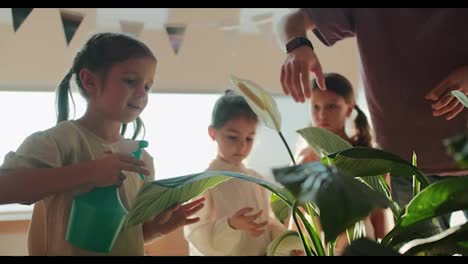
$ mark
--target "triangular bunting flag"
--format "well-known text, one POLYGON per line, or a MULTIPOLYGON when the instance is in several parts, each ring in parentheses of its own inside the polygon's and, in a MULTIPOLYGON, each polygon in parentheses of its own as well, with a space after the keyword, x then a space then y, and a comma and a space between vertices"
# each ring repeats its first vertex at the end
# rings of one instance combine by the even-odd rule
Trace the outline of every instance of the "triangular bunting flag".
POLYGON ((186 25, 166 25, 166 31, 168 35, 170 43, 173 49, 175 54, 177 55, 180 48, 182 44, 183 38, 185 33, 186 25))
POLYGON ((121 20, 120 23, 121 27, 121 31, 128 34, 133 35, 133 36, 138 38, 142 31, 144 27, 144 22, 130 21, 125 20, 121 20))
POLYGON ((33 9, 34 8, 11 8, 12 12, 12 14, 14 30, 16 32, 25 20, 29 15, 33 9))
POLYGON ((61 10, 60 13, 62 22, 64 29, 65 36, 67 43, 67 45, 69 45, 82 21, 83 21, 84 16, 80 14, 74 14, 66 12, 65 12, 61 10))

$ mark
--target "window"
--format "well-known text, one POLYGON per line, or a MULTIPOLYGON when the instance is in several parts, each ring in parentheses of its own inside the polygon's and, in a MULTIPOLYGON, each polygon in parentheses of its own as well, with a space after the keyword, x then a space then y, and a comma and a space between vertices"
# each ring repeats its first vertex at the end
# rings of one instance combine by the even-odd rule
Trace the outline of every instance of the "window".
MULTIPOLYGON (((5 156, 8 152, 16 150, 25 138, 36 131, 43 130, 54 125, 55 121, 54 105, 54 97, 52 92, 47 93, 39 92, 8 92, 2 91, 0 94, 0 108, 2 124, 2 136, 0 139, 0 159, 2 164, 5 156)), ((32 206, 12 204, 0 205, 0 220, 14 220, 29 219, 31 214, 32 206)))
MULTIPOLYGON (((219 94, 165 94, 151 93, 149 100, 149 104, 141 116, 145 124, 146 130, 145 138, 149 143, 147 150, 154 158, 156 171, 156 179, 168 178, 201 172, 206 169, 209 163, 216 156, 216 146, 209 137, 207 130, 210 123, 212 109, 219 94)), ((37 131, 44 130, 54 126, 56 121, 55 104, 55 92, 0 92, 0 110, 2 114, 3 131, 0 140, 0 158, 1 162, 8 151, 15 151, 27 136, 37 131)), ((260 125, 258 130, 254 147, 247 161, 250 167, 254 168, 269 180, 273 180, 270 168, 285 166, 291 163, 289 156, 278 134, 273 130, 260 125)), ((295 131, 306 126, 309 120, 309 109, 308 104, 297 104, 290 97, 276 96, 276 100, 282 117, 282 132, 294 152, 298 135, 295 131)), ((12 204, 0 206, 0 220, 30 217, 32 206, 12 204)), ((78 94, 73 94, 76 105, 76 117, 80 117, 85 111, 85 100, 78 94)))

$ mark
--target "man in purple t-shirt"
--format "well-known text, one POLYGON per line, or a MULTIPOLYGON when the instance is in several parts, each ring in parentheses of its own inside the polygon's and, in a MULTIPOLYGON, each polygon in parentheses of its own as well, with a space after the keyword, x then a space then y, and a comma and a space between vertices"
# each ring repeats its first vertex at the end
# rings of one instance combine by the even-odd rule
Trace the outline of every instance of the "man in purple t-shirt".
MULTIPOLYGON (((468 175, 468 171, 459 169, 443 144, 444 139, 468 132, 468 115, 462 104, 451 95, 451 90, 459 90, 468 95, 468 32, 465 27, 468 22, 468 9, 427 9, 333 8, 310 8, 296 10, 284 17, 279 26, 279 37, 287 49, 287 56, 281 70, 281 83, 285 94, 289 94, 298 102, 304 102, 304 97, 310 98, 310 72, 314 73, 321 88, 326 89, 319 60, 307 38, 306 31, 312 29, 318 39, 328 46, 347 37, 356 37, 362 68, 362 76, 377 146, 410 161, 413 150, 418 155, 418 167, 427 175, 432 175, 431 179, 468 175)), ((411 180, 406 177, 392 177, 392 188, 394 199, 401 205, 405 205, 411 198, 411 180)))

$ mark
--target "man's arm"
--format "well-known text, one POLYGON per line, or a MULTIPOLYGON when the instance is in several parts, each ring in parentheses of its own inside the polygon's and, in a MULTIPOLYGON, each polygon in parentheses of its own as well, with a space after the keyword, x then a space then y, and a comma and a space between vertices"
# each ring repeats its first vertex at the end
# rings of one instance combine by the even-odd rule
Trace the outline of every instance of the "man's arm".
POLYGON ((305 12, 301 9, 297 9, 285 16, 280 20, 278 24, 277 29, 278 36, 282 44, 284 45, 291 39, 295 37, 306 37, 308 30, 312 30, 316 27, 314 23, 305 12))
MULTIPOLYGON (((281 68, 281 76, 280 78, 283 91, 285 95, 291 95, 296 102, 304 102, 306 98, 310 98, 311 92, 310 72, 314 73, 317 79, 318 84, 321 89, 325 90, 326 88, 321 65, 311 46, 305 45, 301 45, 292 50, 288 50, 287 53, 286 59, 281 68)), ((277 34, 279 39, 282 43, 286 43, 296 37, 306 37, 307 31, 315 28, 315 25, 304 10, 300 9, 284 16, 278 24, 278 30, 277 34)))

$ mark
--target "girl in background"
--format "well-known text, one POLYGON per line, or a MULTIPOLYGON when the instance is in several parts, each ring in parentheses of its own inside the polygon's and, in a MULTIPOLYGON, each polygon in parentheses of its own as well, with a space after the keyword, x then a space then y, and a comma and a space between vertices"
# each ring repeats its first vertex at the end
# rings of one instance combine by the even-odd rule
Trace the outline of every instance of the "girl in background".
MULTIPOLYGON (((350 82, 343 76, 337 73, 329 73, 324 75, 327 90, 320 90, 315 79, 312 84, 312 91, 310 100, 311 106, 311 114, 313 121, 317 127, 324 128, 339 136, 354 146, 368 147, 372 146, 372 138, 369 125, 365 114, 355 103, 355 99, 354 90, 350 82), (345 130, 345 122, 351 115, 353 110, 357 110, 357 115, 354 121, 355 133, 349 137, 345 130)), ((374 212, 364 220, 366 235, 369 239, 377 240, 384 237, 394 226, 392 212, 388 209, 383 209, 374 212)), ((299 151, 297 160, 299 165, 308 162, 320 161, 320 159, 311 148, 308 146, 299 151)), ((346 234, 341 234, 337 240, 335 254, 340 255, 348 244, 346 234)), ((387 173, 386 180, 390 186, 389 176, 387 173)))

